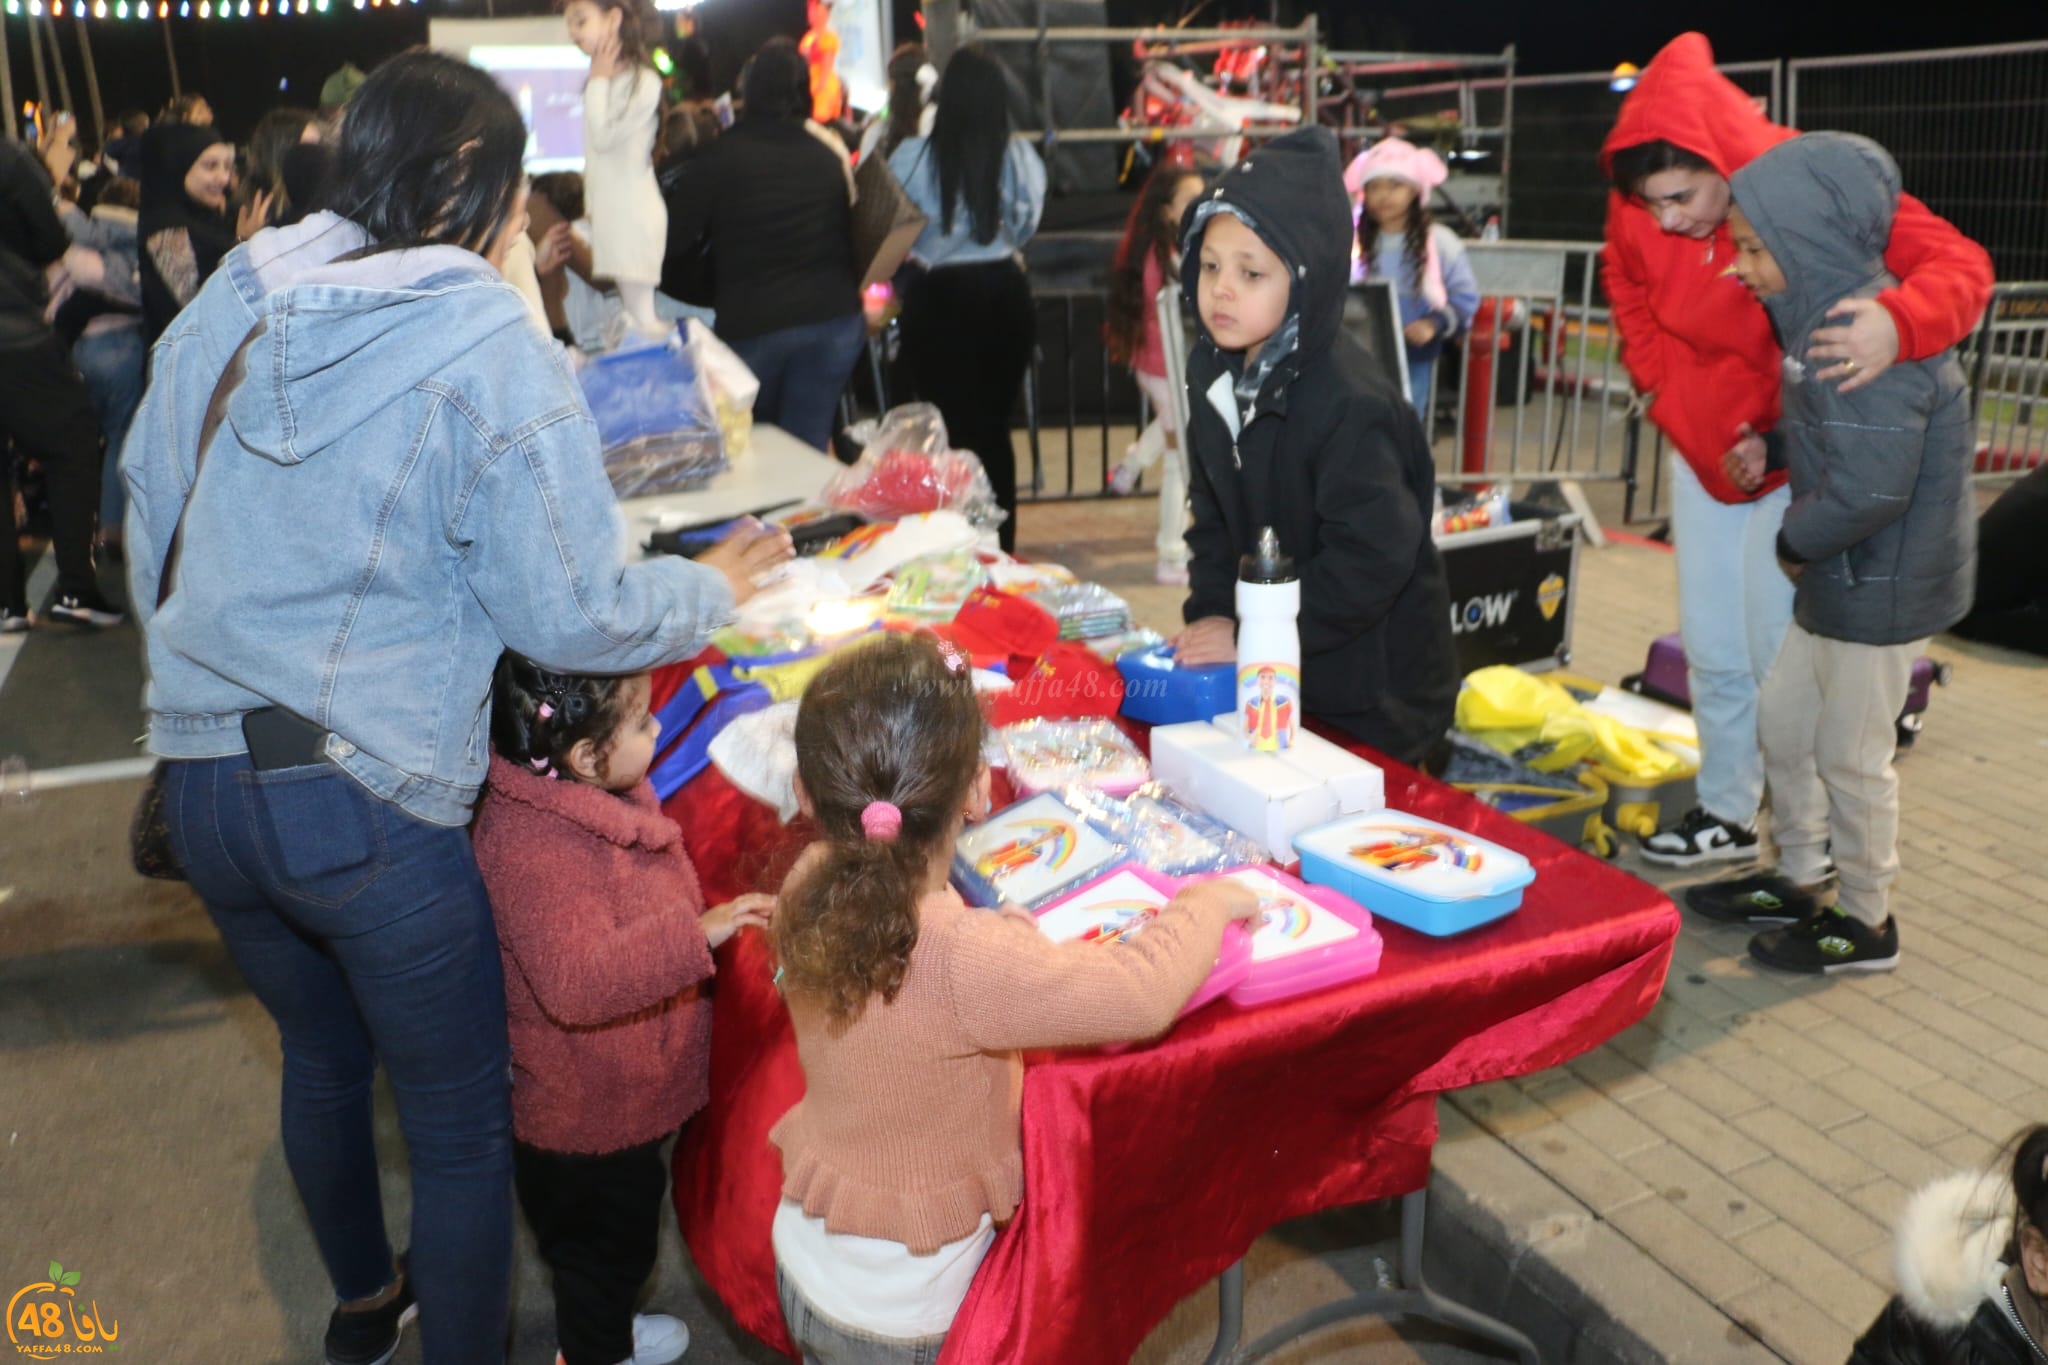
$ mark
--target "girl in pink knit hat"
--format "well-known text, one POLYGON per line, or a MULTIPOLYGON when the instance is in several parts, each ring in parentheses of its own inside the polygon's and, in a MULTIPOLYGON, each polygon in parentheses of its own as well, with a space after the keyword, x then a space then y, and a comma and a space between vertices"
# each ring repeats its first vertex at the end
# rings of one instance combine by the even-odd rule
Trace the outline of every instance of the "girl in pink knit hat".
POLYGON ((1448 340, 1469 328, 1481 295, 1461 240, 1446 227, 1435 222, 1428 206, 1431 193, 1447 179, 1447 168, 1435 152, 1389 136, 1353 160, 1345 174, 1347 191, 1364 198, 1357 222, 1359 257, 1357 278, 1392 279, 1399 302, 1410 371, 1411 398, 1427 432, 1431 431, 1431 386, 1437 360, 1448 340))

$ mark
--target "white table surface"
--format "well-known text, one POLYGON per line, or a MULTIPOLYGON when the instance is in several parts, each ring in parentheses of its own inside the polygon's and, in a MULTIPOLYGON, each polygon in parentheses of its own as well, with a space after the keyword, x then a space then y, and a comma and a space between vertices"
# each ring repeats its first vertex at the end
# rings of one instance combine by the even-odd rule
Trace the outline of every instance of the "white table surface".
POLYGON ((637 557, 649 536, 657 529, 713 522, 785 500, 814 498, 833 475, 845 468, 836 459, 804 443, 776 426, 756 423, 748 452, 733 459, 731 469, 714 477, 705 487, 694 491, 622 500, 631 555, 637 557))

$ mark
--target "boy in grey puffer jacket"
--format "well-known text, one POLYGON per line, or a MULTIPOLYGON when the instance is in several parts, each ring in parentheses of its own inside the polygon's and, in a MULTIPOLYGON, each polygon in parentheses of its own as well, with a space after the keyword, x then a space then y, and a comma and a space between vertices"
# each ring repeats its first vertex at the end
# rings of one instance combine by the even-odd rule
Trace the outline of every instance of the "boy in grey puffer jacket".
POLYGON ((1767 441, 1788 463, 1793 498, 1776 544, 1781 565, 1796 582, 1795 619, 1759 698, 1759 725, 1780 864, 1775 874, 1703 889, 1688 902, 1716 917, 1787 925, 1755 936, 1749 952, 1764 965, 1810 973, 1892 969, 1898 962, 1898 936, 1886 904, 1897 870, 1898 784, 1893 768, 1895 722, 1925 640, 1967 614, 1974 580, 1975 520, 1969 485, 1971 438, 1963 376, 1952 352, 1895 366, 1851 393, 1813 379, 1797 345, 1847 296, 1870 297, 1894 283, 1882 260, 1901 186, 1897 167, 1877 144, 1844 134, 1812 134, 1781 144, 1731 177, 1737 277, 1762 300, 1786 349, 1781 423, 1767 441), (1839 884, 1837 905, 1823 904, 1831 852, 1839 884))

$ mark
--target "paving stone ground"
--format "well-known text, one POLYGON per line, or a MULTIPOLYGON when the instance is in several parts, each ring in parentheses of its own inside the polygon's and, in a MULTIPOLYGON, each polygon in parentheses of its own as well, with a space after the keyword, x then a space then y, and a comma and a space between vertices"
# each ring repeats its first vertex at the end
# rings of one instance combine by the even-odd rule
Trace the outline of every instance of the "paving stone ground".
MULTIPOLYGON (((2022 1124, 2048 1119, 2048 897, 2040 880, 2041 814, 2048 805, 2048 661, 1942 637, 1929 652, 1954 667, 1953 684, 1936 690, 1920 743, 1902 759, 1901 876, 1895 893, 1904 960, 1895 974, 1818 980, 1769 973, 1746 958, 1747 931, 1686 917, 1663 998, 1641 1024, 1562 1068, 1462 1092, 1448 1100, 1438 1171, 1471 1164, 1464 1148, 1497 1141, 1578 1204, 1572 1237, 1606 1244, 1612 1253, 1583 1260, 1587 1293, 1636 1325, 1656 1357, 1702 1360, 1697 1315, 1607 1292, 1644 1269, 1624 1259, 1638 1254, 1727 1320, 1714 1346, 1746 1357, 1756 1344, 1797 1365, 1837 1365, 1892 1291, 1891 1226, 1911 1188, 1953 1169, 1983 1164, 2022 1124)), ((1674 557, 1659 548, 1623 544, 1581 552, 1572 671, 1611 681, 1641 668, 1647 641, 1676 627, 1674 557)), ((1149 500, 1027 510, 1022 525, 1034 550, 1125 590, 1156 629, 1173 628, 1180 594, 1148 586, 1153 507, 1149 500)), ((1676 893, 1685 881, 1642 862, 1627 850, 1622 865, 1676 893)), ((1614 489, 1595 490, 1596 503, 1618 511, 1614 489)))

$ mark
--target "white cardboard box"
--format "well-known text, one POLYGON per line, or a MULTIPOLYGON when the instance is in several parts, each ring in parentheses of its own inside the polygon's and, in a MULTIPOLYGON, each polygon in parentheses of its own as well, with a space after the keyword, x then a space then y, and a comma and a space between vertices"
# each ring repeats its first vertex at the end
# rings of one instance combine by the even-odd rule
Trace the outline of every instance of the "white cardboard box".
POLYGON ((1229 715, 1209 723, 1191 722, 1154 728, 1151 735, 1153 776, 1190 804, 1261 844, 1281 864, 1294 860, 1293 836, 1341 815, 1384 809, 1384 776, 1379 768, 1316 736, 1298 732, 1295 748, 1279 754, 1248 750, 1239 742, 1229 715))

